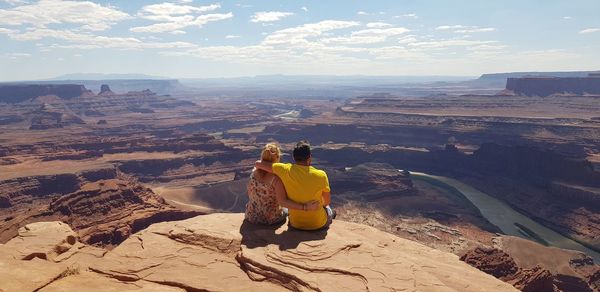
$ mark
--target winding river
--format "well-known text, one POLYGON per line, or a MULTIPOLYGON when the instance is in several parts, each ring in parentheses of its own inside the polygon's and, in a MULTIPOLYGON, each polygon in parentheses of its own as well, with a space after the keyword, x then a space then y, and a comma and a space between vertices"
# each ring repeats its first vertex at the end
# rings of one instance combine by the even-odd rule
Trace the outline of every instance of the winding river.
POLYGON ((487 220, 502 230, 505 234, 534 240, 548 245, 566 249, 582 251, 593 258, 595 262, 600 262, 600 253, 590 249, 577 242, 554 231, 538 223, 513 209, 507 204, 470 186, 452 178, 410 171, 411 175, 414 179, 419 179, 435 186, 441 187, 450 190, 454 188, 475 205, 487 220))

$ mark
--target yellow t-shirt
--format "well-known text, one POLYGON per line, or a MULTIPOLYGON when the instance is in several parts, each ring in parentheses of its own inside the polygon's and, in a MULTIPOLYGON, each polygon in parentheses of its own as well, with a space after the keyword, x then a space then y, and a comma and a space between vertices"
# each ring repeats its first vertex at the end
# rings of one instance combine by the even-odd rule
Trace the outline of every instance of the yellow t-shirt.
POLYGON ((305 203, 312 200, 316 200, 320 202, 320 208, 314 211, 293 210, 289 209, 289 217, 290 223, 294 228, 308 230, 314 230, 323 227, 327 222, 327 215, 323 208, 322 192, 330 192, 329 182, 325 172, 310 166, 305 166, 287 163, 274 163, 272 166, 273 172, 282 180, 289 199, 298 203, 305 203))

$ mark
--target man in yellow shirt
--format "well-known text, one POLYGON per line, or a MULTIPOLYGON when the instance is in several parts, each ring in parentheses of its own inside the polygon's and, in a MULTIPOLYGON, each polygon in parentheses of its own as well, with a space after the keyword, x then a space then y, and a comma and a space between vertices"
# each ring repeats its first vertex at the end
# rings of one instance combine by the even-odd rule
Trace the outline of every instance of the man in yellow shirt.
POLYGON ((297 210, 293 209, 289 209, 289 221, 291 226, 297 229, 308 230, 316 230, 328 227, 334 217, 334 213, 329 206, 331 200, 329 182, 325 172, 310 166, 312 159, 310 145, 307 141, 299 141, 293 151, 294 164, 286 163, 273 163, 257 161, 255 165, 257 169, 261 169, 276 174, 282 181, 289 199, 297 203, 302 204, 302 209, 297 210))

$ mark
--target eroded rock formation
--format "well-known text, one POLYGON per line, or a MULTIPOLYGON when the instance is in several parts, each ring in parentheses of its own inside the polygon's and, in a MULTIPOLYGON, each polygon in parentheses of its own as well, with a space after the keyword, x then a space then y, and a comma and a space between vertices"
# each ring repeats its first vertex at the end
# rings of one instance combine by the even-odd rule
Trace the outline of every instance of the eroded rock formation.
POLYGON ((466 252, 460 259, 470 265, 513 285, 521 291, 551 292, 556 291, 582 291, 586 292, 597 291, 600 287, 600 280, 597 275, 600 274, 600 266, 594 264, 592 259, 578 252, 546 247, 530 241, 514 237, 503 236, 499 239, 501 243, 495 248, 478 247, 466 252))
POLYGON ((47 104, 43 104, 40 108, 36 110, 26 114, 31 120, 30 130, 43 130, 56 128, 60 128, 71 125, 80 125, 85 124, 84 120, 72 113, 63 109, 58 108, 54 108, 47 104))
POLYGON ((82 85, 72 84, 20 84, 16 85, 0 85, 0 102, 5 102, 10 103, 19 102, 35 98, 41 96, 54 95, 64 99, 70 99, 84 95, 91 94, 91 92, 82 85))
POLYGON ((99 94, 97 95, 104 96, 111 96, 115 95, 115 93, 111 91, 110 86, 106 84, 102 84, 100 90, 99 94))
POLYGON ((126 239, 129 235, 157 222, 185 219, 200 214, 196 212, 179 210, 169 205, 159 196, 128 177, 118 173, 113 169, 101 169, 72 174, 17 178, 0 181, 0 191, 3 195, 0 200, 0 242, 5 242, 17 234, 17 230, 28 223, 49 220, 61 220, 71 225, 77 232, 84 243, 106 246, 116 245, 126 239))
POLYGON ((279 227, 262 227, 243 223, 243 214, 212 214, 181 221, 155 224, 131 237, 116 248, 103 254, 101 250, 90 248, 72 239, 73 233, 57 222, 34 224, 21 229, 18 237, 0 247, 0 290, 63 291, 85 287, 89 291, 127 290, 156 291, 225 291, 246 290, 269 291, 383 291, 396 290, 429 291, 449 290, 462 291, 516 291, 513 287, 462 262, 454 255, 429 248, 417 243, 362 225, 337 221, 326 231, 312 233, 289 230, 286 225, 279 227), (14 246, 23 248, 16 252, 14 246), (49 229, 56 232, 45 232, 49 229))

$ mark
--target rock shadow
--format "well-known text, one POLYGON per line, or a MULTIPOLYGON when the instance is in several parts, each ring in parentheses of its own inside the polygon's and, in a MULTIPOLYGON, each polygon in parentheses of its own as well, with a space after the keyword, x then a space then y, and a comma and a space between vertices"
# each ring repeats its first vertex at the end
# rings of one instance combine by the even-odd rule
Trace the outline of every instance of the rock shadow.
POLYGON ((246 220, 244 220, 239 230, 242 237, 241 243, 250 249, 260 247, 264 247, 270 244, 278 245, 280 251, 281 250, 296 249, 301 242, 322 240, 326 238, 327 234, 328 228, 314 231, 307 231, 295 229, 289 225, 284 221, 278 224, 270 225, 253 224, 246 220), (278 234, 277 231, 282 228, 286 228, 284 231, 278 234))
POLYGON ((301 242, 308 241, 314 241, 326 239, 328 228, 312 231, 308 231, 295 229, 288 225, 288 229, 277 235, 277 243, 275 243, 279 245, 279 250, 285 251, 283 250, 293 249, 297 248, 301 242))

